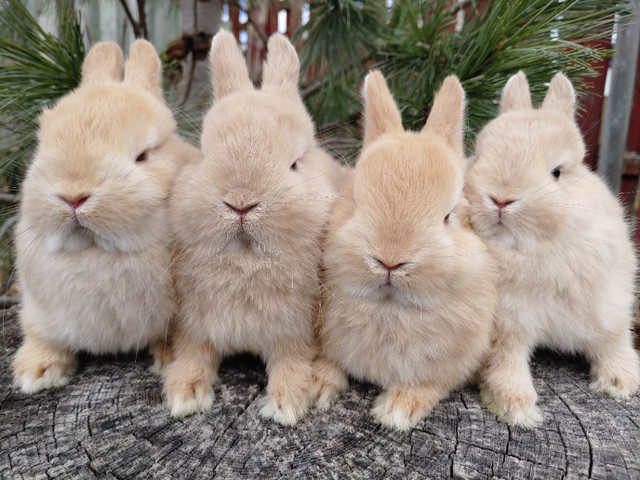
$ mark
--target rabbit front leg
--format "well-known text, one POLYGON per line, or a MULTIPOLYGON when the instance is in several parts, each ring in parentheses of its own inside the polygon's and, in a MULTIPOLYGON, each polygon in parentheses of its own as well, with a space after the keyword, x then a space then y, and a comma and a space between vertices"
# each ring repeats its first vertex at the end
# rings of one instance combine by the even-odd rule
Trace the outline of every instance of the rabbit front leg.
POLYGON ((162 370, 170 364, 173 360, 173 338, 175 334, 173 330, 174 326, 171 322, 164 335, 156 338, 150 342, 149 350, 153 358, 153 363, 149 369, 153 374, 161 374, 162 370))
POLYGON ((168 339, 162 338, 151 342, 149 350, 153 358, 153 363, 149 369, 153 374, 160 374, 165 367, 171 363, 173 355, 171 345, 168 339))
POLYGON ((638 390, 640 382, 640 362, 638 354, 632 345, 631 333, 628 328, 620 331, 601 336, 586 349, 586 355, 591 367, 592 382, 589 387, 596 391, 603 392, 615 398, 626 399, 638 390))
POLYGON ((486 361, 486 365, 481 373, 481 398, 489 410, 508 423, 518 425, 525 428, 533 428, 542 422, 542 415, 536 406, 537 394, 533 385, 529 364, 530 348, 525 334, 520 332, 508 331, 498 328, 496 334, 496 338, 486 361))
POLYGON ((348 387, 348 378, 345 372, 336 362, 322 354, 313 362, 314 396, 317 408, 322 411, 327 410, 336 396, 343 390, 348 387))
POLYGON ((164 377, 164 391, 172 417, 182 417, 208 410, 213 404, 213 392, 212 385, 217 379, 218 368, 221 360, 220 356, 208 340, 195 339, 179 331, 175 335, 173 340, 175 357, 172 363, 167 366, 163 373, 164 377))
POLYGON ((268 400, 261 410, 260 414, 266 418, 271 418, 278 423, 288 426, 295 425, 305 413, 310 403, 313 390, 313 381, 312 362, 316 352, 312 342, 305 340, 290 340, 281 342, 273 348, 267 360, 268 386, 267 385, 268 400))
POLYGON ((404 431, 411 429, 421 420, 428 415, 436 403, 448 393, 448 389, 435 385, 399 385, 391 388, 382 393, 376 399, 371 413, 383 426, 404 431))
POLYGON ((16 353, 13 364, 15 382, 24 393, 34 393, 44 389, 63 386, 68 382, 70 376, 75 368, 77 360, 74 354, 68 350, 57 346, 39 337, 25 327, 25 339, 23 344, 16 353))

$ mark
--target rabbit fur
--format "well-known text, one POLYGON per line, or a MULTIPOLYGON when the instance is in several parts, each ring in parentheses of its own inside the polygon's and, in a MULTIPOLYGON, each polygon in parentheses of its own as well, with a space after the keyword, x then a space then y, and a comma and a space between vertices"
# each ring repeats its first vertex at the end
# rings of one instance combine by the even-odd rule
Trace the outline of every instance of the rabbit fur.
POLYGON ((466 200, 462 194, 465 165, 462 140, 465 99, 463 90, 456 76, 447 77, 435 98, 433 108, 421 132, 404 131, 398 109, 381 73, 375 70, 367 76, 364 87, 365 109, 364 146, 350 182, 346 183, 334 208, 323 259, 323 296, 317 324, 321 353, 314 366, 318 408, 327 408, 337 393, 347 386, 347 375, 380 385, 385 390, 376 400, 371 414, 386 427, 407 430, 425 417, 436 403, 473 374, 479 366, 488 348, 496 303, 495 268, 485 245, 473 232, 468 224, 466 200))
POLYGON ((592 388, 623 399, 637 391, 640 378, 638 354, 633 350, 630 331, 635 300, 634 289, 636 259, 621 205, 602 181, 582 163, 586 148, 574 119, 575 95, 571 82, 560 72, 554 77, 540 109, 533 109, 526 75, 521 72, 509 79, 502 94, 499 115, 479 133, 465 189, 470 205, 470 220, 477 233, 487 241, 498 263, 500 274, 496 335, 487 365, 482 374, 482 396, 488 407, 508 422, 531 428, 542 421, 528 364, 531 351, 539 345, 565 352, 583 354, 591 365, 592 388))
POLYGON ((214 38, 210 54, 214 102, 204 121, 202 139, 203 160, 184 168, 173 189, 170 210, 176 238, 176 258, 173 269, 179 304, 175 349, 176 359, 164 373, 164 389, 172 415, 183 416, 209 408, 213 400, 213 387, 221 358, 239 352, 259 354, 265 361, 269 379, 263 415, 285 425, 294 424, 306 411, 312 389, 312 361, 316 353, 311 320, 319 297, 318 273, 322 238, 343 169, 318 146, 314 137, 314 127, 298 92, 299 61, 294 48, 284 36, 277 34, 270 37, 261 90, 256 90, 250 81, 244 59, 232 33, 222 30, 214 38))
POLYGON ((122 80, 122 52, 115 42, 98 43, 89 51, 83 64, 82 81, 79 87, 61 99, 54 108, 44 110, 40 117, 39 143, 22 188, 22 198, 15 238, 22 303, 19 317, 26 338, 14 358, 15 381, 27 393, 65 384, 74 368, 76 352, 83 351, 95 354, 124 352, 143 348, 151 343, 157 369, 167 362, 169 353, 165 340, 174 308, 174 297, 170 272, 170 240, 166 204, 171 184, 179 167, 198 151, 174 135, 175 122, 163 99, 160 84, 160 62, 153 46, 142 39, 132 44, 122 80))

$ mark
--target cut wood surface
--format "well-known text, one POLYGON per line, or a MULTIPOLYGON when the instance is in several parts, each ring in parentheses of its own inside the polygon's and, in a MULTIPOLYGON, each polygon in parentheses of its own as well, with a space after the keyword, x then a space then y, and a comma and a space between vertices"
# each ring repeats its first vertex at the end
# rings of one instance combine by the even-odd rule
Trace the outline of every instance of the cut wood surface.
POLYGON ((66 387, 30 395, 23 394, 12 385, 11 360, 22 339, 14 309, 1 313, 0 336, 0 476, 7 478, 160 478, 164 479, 199 478, 366 478, 469 478, 540 479, 583 478, 640 479, 640 397, 622 403, 588 390, 588 366, 581 359, 538 351, 531 365, 545 423, 532 431, 506 426, 481 405, 476 387, 458 388, 412 431, 406 433, 386 430, 372 420, 368 413, 379 388, 354 382, 327 413, 311 410, 297 427, 287 428, 261 418, 258 413, 265 396, 266 377, 263 364, 253 356, 238 356, 222 363, 213 409, 205 413, 178 420, 170 418, 163 402, 160 379, 148 371, 151 361, 147 353, 101 357, 81 356, 76 373, 66 387))

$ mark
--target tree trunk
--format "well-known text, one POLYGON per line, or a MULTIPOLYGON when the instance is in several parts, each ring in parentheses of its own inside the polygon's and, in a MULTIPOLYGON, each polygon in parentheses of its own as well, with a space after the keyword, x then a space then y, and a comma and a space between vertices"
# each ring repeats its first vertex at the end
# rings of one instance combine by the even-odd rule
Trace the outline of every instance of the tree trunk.
POLYGON ((476 388, 461 387, 437 405, 429 417, 408 433, 384 430, 367 414, 378 391, 373 385, 354 383, 325 414, 312 410, 296 427, 286 428, 261 418, 258 413, 265 396, 266 375, 261 361, 246 355, 226 360, 221 367, 212 410, 180 420, 171 419, 162 398, 160 379, 149 372, 150 359, 147 354, 80 358, 78 370, 65 388, 25 396, 12 386, 10 362, 22 339, 14 309, 4 312, 0 341, 0 478, 213 478, 384 478, 541 478, 640 478, 640 399, 637 395, 623 403, 588 390, 588 367, 582 360, 539 351, 531 364, 545 423, 533 431, 510 427, 500 422, 480 404, 476 388))
MULTIPOLYGON (((180 7, 182 18, 182 31, 193 36, 194 40, 196 35, 201 33, 211 37, 218 31, 220 22, 222 2, 218 0, 180 0, 180 7)), ((210 71, 208 57, 194 62, 193 52, 184 64, 184 71, 185 75, 181 89, 186 95, 186 103, 208 103, 212 90, 210 78, 210 71)))

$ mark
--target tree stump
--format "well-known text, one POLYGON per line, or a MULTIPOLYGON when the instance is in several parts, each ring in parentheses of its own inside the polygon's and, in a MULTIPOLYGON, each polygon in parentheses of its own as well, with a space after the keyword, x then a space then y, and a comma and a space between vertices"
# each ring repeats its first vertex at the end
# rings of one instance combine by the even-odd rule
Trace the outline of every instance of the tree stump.
POLYGON ((374 386, 354 382, 326 414, 313 410, 296 427, 286 428, 260 417, 258 413, 265 395, 266 377, 263 364, 253 356, 241 356, 228 359, 222 364, 211 411, 178 420, 170 418, 162 399, 160 379, 148 371, 151 361, 147 353, 100 357, 81 356, 77 372, 66 387, 25 396, 12 385, 11 360, 22 339, 14 308, 4 312, 0 337, 0 476, 7 478, 168 478, 355 478, 474 478, 558 478, 640 478, 640 397, 622 403, 588 390, 588 366, 580 358, 560 356, 550 352, 537 352, 531 365, 545 423, 534 431, 515 428, 500 422, 481 405, 476 387, 468 386, 455 391, 412 431, 405 433, 386 430, 372 420, 368 412, 379 389, 374 386))

